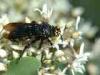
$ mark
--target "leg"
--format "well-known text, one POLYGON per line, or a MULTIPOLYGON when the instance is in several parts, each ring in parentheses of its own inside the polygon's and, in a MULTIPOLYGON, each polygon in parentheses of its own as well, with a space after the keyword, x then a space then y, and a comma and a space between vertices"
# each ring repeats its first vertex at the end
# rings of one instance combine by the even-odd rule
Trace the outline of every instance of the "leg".
POLYGON ((43 62, 45 58, 44 54, 45 56, 45 52, 43 50, 41 53, 41 64, 44 65, 44 62, 43 62))
POLYGON ((62 35, 60 35, 62 36, 60 37, 62 42, 64 39, 62 35))
POLYGON ((24 48, 21 53, 18 59, 17 58, 17 62, 21 59, 23 55, 27 48, 29 48, 30 44, 28 43, 24 48))
POLYGON ((20 55, 18 59, 17 58, 17 62, 21 59, 23 55, 27 48, 29 48, 31 44, 36 42, 36 41, 40 39, 37 39, 32 41, 31 39, 26 46, 25 46, 20 55))
POLYGON ((42 45, 44 40, 42 39, 41 38, 40 43, 38 49, 41 49, 42 45))
POLYGON ((53 45, 51 41, 51 40, 48 39, 50 38, 47 39, 50 44, 53 45))

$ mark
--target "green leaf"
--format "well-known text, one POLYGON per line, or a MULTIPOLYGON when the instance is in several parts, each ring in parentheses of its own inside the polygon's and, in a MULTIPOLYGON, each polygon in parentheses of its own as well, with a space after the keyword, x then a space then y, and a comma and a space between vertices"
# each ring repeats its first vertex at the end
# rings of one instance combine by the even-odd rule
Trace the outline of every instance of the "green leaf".
POLYGON ((36 58, 32 57, 26 57, 22 58, 17 64, 16 61, 17 60, 12 61, 8 66, 8 71, 3 75, 37 75, 37 73, 41 65, 41 64, 36 58))

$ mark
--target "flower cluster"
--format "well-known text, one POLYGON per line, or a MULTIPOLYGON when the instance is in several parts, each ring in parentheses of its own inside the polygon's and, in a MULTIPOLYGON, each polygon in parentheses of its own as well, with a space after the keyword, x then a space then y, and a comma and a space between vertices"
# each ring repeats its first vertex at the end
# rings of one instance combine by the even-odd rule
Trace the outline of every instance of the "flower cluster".
MULTIPOLYGON (((85 66, 85 65, 88 60, 89 55, 90 57, 90 53, 84 53, 84 49, 85 43, 83 41, 82 35, 83 33, 79 30, 79 26, 81 18, 82 17, 80 17, 83 11, 83 9, 81 8, 73 9, 73 11, 68 9, 65 10, 65 8, 66 7, 60 6, 64 9, 61 9, 61 10, 56 7, 59 6, 59 3, 57 3, 53 6, 51 7, 53 8, 48 7, 48 3, 47 2, 43 4, 42 10, 38 9, 33 10, 35 11, 33 12, 39 12, 38 17, 43 19, 38 21, 38 22, 45 21, 53 25, 60 27, 61 31, 61 35, 60 35, 56 37, 51 37, 50 39, 54 45, 50 46, 48 44, 44 44, 42 48, 43 49, 37 50, 35 45, 33 46, 35 47, 31 47, 24 53, 23 57, 30 56, 34 56, 39 60, 41 61, 41 67, 39 71, 38 70, 38 75, 70 75, 68 74, 74 75, 78 72, 82 74, 86 71, 85 66), (66 11, 67 12, 67 15, 66 15, 66 11), (57 4, 57 6, 55 5, 57 4), (66 16, 68 15, 70 16, 66 16), (62 40, 61 38, 62 36, 62 40), (68 13, 69 12, 71 13, 68 13)), ((7 64, 13 59, 15 59, 19 57, 20 51, 22 51, 24 46, 23 42, 18 43, 14 43, 1 37, 1 36, 3 32, 1 33, 0 34, 0 38, 3 38, 0 41, 0 71, 6 71, 7 69, 7 64)), ((3 15, 2 16, 0 19, 0 31, 2 31, 3 27, 2 29, 3 25, 4 25, 10 22, 10 20, 7 14, 3 15)), ((30 23, 32 20, 30 18, 26 17, 25 18, 24 22, 30 23)), ((68 7, 71 8, 70 4, 67 2, 62 2, 64 3, 68 3, 68 7)), ((36 44, 37 45, 38 45, 38 41, 36 44)), ((57 2, 57 0, 54 1, 57 2)), ((19 2, 18 4, 20 5, 19 2)), ((21 7, 20 10, 22 9, 21 7)), ((33 7, 35 8, 35 6, 33 7)), ((38 20, 37 18, 36 20, 38 20)))

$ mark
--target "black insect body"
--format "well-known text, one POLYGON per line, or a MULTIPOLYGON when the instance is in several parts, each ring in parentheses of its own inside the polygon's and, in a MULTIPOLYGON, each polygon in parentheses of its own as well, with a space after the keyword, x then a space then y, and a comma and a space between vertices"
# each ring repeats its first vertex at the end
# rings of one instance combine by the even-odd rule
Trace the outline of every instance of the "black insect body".
POLYGON ((59 36, 61 31, 60 32, 60 28, 53 26, 49 25, 47 22, 43 22, 40 24, 34 21, 35 22, 27 23, 10 23, 6 25, 3 27, 7 32, 4 33, 3 36, 8 39, 12 41, 17 41, 15 40, 20 41, 24 39, 26 42, 27 38, 29 40, 22 52, 19 58, 18 57, 18 61, 22 56, 26 49, 30 47, 30 45, 34 43, 39 40, 40 40, 39 49, 40 49, 42 45, 44 40, 47 40, 52 46, 51 40, 50 42, 49 38, 55 36, 59 36))

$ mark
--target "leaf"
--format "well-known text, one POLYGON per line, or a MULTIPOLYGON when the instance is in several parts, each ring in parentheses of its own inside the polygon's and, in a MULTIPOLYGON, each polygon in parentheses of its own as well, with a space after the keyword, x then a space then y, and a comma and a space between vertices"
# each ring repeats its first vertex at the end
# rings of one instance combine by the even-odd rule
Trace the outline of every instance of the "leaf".
POLYGON ((66 65, 67 64, 56 61, 55 63, 56 67, 62 70, 65 68, 66 65))
POLYGON ((37 73, 41 65, 39 64, 41 64, 36 58, 32 57, 24 57, 17 63, 16 64, 16 60, 12 61, 8 66, 8 71, 3 75, 37 75, 37 73))

